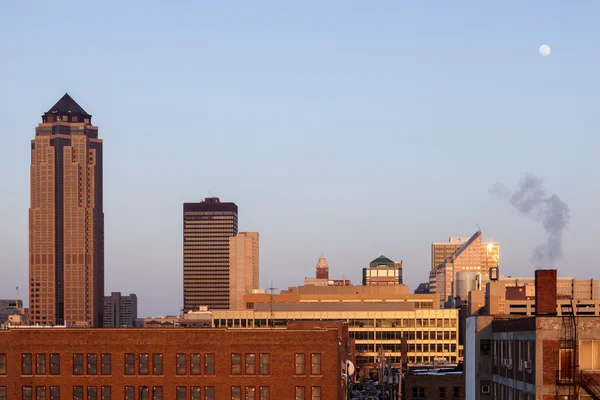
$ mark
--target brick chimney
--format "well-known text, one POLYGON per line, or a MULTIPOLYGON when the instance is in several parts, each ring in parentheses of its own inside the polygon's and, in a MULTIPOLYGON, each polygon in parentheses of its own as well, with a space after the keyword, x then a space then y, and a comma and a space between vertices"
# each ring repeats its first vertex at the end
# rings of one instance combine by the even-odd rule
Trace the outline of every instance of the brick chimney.
POLYGON ((556 315, 557 301, 557 271, 553 269, 549 270, 535 270, 535 277, 536 315, 556 315))

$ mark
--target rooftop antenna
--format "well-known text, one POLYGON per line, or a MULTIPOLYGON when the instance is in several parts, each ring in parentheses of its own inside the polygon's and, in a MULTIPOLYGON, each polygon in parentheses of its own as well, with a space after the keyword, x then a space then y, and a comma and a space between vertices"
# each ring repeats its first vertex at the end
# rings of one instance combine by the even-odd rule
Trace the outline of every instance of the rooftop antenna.
POLYGON ((481 229, 479 225, 480 224, 476 224, 477 228, 478 228, 478 232, 482 233, 481 232, 481 229))
POLYGON ((266 289, 267 291, 270 295, 269 304, 270 316, 271 322, 271 326, 273 326, 273 294, 275 290, 278 290, 278 288, 273 287, 273 283, 271 280, 271 287, 270 287, 266 289))

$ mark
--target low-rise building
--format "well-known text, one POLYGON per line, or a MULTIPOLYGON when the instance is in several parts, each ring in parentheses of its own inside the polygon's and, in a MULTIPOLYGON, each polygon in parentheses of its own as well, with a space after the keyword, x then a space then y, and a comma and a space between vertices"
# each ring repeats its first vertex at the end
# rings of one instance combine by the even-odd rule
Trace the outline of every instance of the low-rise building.
POLYGON ((404 393, 402 398, 406 400, 440 399, 445 400, 465 400, 465 384, 463 370, 459 367, 457 368, 429 368, 425 369, 411 368, 404 374, 403 385, 404 393))
POLYGON ((18 299, 0 299, 0 324, 21 325, 27 325, 29 321, 28 320, 28 309, 23 307, 23 301, 18 299))

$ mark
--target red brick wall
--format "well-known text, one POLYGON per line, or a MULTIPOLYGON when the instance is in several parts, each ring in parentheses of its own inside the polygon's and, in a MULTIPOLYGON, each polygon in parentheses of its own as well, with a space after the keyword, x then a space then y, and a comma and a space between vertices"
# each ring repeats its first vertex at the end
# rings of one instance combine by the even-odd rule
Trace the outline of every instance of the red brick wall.
POLYGON ((536 270, 535 275, 536 310, 536 315, 556 315, 557 271, 555 270, 536 270))
POLYGON ((543 385, 554 385, 556 381, 556 372, 559 368, 559 340, 544 340, 542 345, 543 347, 543 352, 542 356, 543 364, 543 385))

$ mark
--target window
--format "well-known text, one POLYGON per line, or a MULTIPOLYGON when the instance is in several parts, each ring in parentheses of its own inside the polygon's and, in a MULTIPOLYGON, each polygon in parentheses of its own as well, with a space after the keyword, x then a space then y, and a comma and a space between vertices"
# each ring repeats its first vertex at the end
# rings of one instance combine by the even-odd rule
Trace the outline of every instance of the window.
POLYGON ((311 400, 321 400, 321 387, 319 386, 313 386, 311 389, 311 400))
POLYGON ((74 386, 73 389, 73 400, 83 400, 83 387, 81 386, 74 386))
POLYGON ((412 395, 413 399, 424 399, 425 397, 425 391, 424 387, 413 387, 412 390, 412 395))
POLYGON ((187 400, 186 391, 186 387, 180 386, 179 385, 176 389, 176 400, 187 400))
POLYGON ((140 375, 148 375, 149 373, 149 355, 147 354, 139 354, 139 367, 138 365, 140 375))
POLYGON ((101 374, 104 375, 110 375, 111 373, 111 354, 102 354, 101 357, 101 365, 102 363, 101 370, 101 374))
POLYGON ((304 400, 305 398, 305 388, 302 386, 296 386, 295 389, 295 400, 304 400))
POLYGON ((0 400, 7 400, 7 395, 6 393, 7 391, 5 386, 0 386, 0 400))
POLYGON ((321 373, 321 354, 319 353, 312 353, 311 358, 311 374, 314 375, 320 375, 321 373))
POLYGON ((176 371, 177 375, 183 375, 187 374, 187 355, 185 354, 177 354, 176 357, 176 371))
POLYGON ((23 386, 22 389, 22 400, 33 400, 32 397, 32 387, 30 386, 23 386))
POLYGON ((90 375, 96 375, 97 373, 97 354, 87 354, 87 362, 88 360, 87 369, 87 374, 90 375))
POLYGON ((46 354, 37 354, 36 357, 36 374, 39 375, 45 375, 46 373, 46 354))
POLYGON ((255 387, 246 387, 245 390, 245 400, 255 400, 255 387))
POLYGON ((153 399, 151 400, 163 400, 163 387, 161 386, 154 386, 153 389, 153 399))
MULTIPOLYGON (((36 399, 39 400, 46 400, 46 387, 44 386, 37 386, 36 389, 36 399)), ((75 398, 74 396, 74 400, 82 400, 82 397, 78 398, 75 398)))
POLYGON ((162 375, 163 373, 163 355, 161 354, 155 354, 157 353, 153 354, 153 375, 162 375))
POLYGON ((32 354, 22 354, 22 375, 32 375, 32 354))
POLYGON ((215 361, 214 354, 205 354, 205 367, 204 374, 207 375, 214 375, 215 373, 215 361))
POLYGON ((149 400, 149 388, 146 386, 142 386, 144 387, 140 387, 140 400, 149 400))
POLYGON ((260 368, 259 373, 261 375, 266 375, 270 374, 270 358, 269 354, 260 354, 259 359, 260 364, 259 367, 260 368))
POLYGON ((295 374, 300 375, 306 374, 305 373, 305 354, 301 353, 297 353, 296 355, 295 353, 295 374))
POLYGON ((93 386, 87 388, 87 400, 97 400, 97 387, 93 387, 93 386))
POLYGON ((440 386, 439 389, 439 399, 446 399, 446 387, 444 386, 440 386))
POLYGON ((241 354, 237 353, 232 353, 231 356, 231 374, 233 375, 237 375, 241 374, 241 354))
POLYGON ((245 359, 245 374, 248 375, 253 375, 256 373, 255 368, 255 354, 246 354, 245 359))
POLYGON ((130 353, 126 353, 128 354, 125 354, 125 375, 134 375, 135 373, 135 354, 130 353))
POLYGON ((126 386, 125 389, 125 400, 135 400, 135 387, 133 386, 126 386))
POLYGON ((199 354, 191 354, 191 367, 190 374, 193 375, 200 375, 201 373, 201 355, 199 354))
POLYGON ((581 340, 579 348, 579 362, 581 370, 600 370, 600 341, 594 340, 581 340))
POLYGON ((59 375, 60 373, 60 354, 50 354, 50 375, 59 375))
POLYGON ((60 400, 60 387, 56 386, 52 386, 50 389, 50 399, 53 400, 60 400))
POLYGON ((231 400, 241 400, 241 387, 237 386, 233 386, 231 389, 231 400))
POLYGON ((109 386, 102 386, 101 389, 101 400, 111 400, 111 387, 109 386))
POLYGON ((83 354, 81 354, 75 353, 77 354, 73 354, 73 374, 76 375, 83 375, 83 354))
POLYGON ((270 387, 266 387, 264 386, 259 388, 259 400, 270 400, 270 387))
POLYGON ((215 400, 215 387, 211 386, 207 387, 205 387, 205 400, 215 400))
POLYGON ((199 387, 193 386, 195 387, 191 387, 191 400, 202 400, 201 397, 201 388, 199 387))
POLYGON ((7 373, 6 358, 6 354, 2 353, 1 355, 0 353, 0 375, 6 375, 7 373))
POLYGON ((480 342, 480 355, 485 356, 489 356, 491 352, 491 340, 489 339, 481 339, 480 342))
POLYGON ((454 386, 453 389, 453 399, 456 400, 460 399, 460 387, 454 386))

